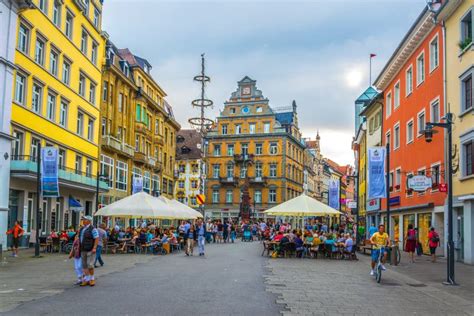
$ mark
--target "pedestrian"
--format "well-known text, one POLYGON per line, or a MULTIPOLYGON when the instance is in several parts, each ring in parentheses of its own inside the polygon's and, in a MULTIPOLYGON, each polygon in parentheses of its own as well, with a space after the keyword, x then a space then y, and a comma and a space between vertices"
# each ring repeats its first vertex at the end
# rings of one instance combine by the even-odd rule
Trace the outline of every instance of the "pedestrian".
POLYGON ((107 233, 105 229, 106 226, 105 223, 101 223, 97 229, 99 236, 99 240, 97 248, 96 255, 94 263, 94 267, 97 268, 97 263, 98 261, 101 267, 104 265, 104 262, 101 256, 102 251, 103 247, 103 243, 107 238, 107 233))
POLYGON ((205 248, 204 250, 205 244, 206 226, 201 219, 198 219, 198 221, 195 228, 197 236, 199 252, 199 256, 204 256, 205 252, 205 248))
POLYGON ((95 286, 94 270, 94 266, 93 262, 95 255, 97 251, 97 247, 99 242, 99 235, 98 231, 92 224, 92 216, 82 216, 83 226, 80 230, 79 234, 82 265, 84 276, 81 286, 88 286, 86 285, 95 286))
POLYGON ((375 223, 372 223, 369 229, 369 238, 371 238, 373 234, 377 232, 378 230, 376 226, 375 228, 375 223))
POLYGON ((223 242, 226 243, 228 242, 229 232, 228 230, 229 226, 228 222, 229 221, 225 220, 223 226, 223 242))
POLYGON ((414 228, 413 229, 413 224, 408 224, 408 229, 405 240, 405 252, 408 252, 412 263, 415 263, 415 259, 414 255, 416 250, 416 232, 414 228))
POLYGON ((77 280, 75 284, 78 285, 82 284, 83 280, 83 272, 81 255, 80 250, 79 234, 76 234, 73 243, 72 248, 69 255, 69 259, 74 258, 74 268, 77 278, 77 280))
POLYGON ((432 263, 435 263, 436 261, 436 248, 439 246, 440 242, 439 234, 436 232, 434 227, 432 227, 431 226, 430 231, 428 234, 428 244, 430 251, 430 252, 432 259, 432 263))
POLYGON ((211 220, 208 220, 206 224, 206 241, 207 243, 211 243, 212 237, 213 224, 212 224, 211 220))
POLYGON ((185 252, 187 256, 193 256, 194 243, 196 239, 196 231, 194 227, 194 225, 190 225, 186 233, 187 240, 186 238, 186 250, 185 252))
POLYGON ((13 227, 5 233, 13 235, 12 236, 12 256, 14 257, 18 257, 18 251, 20 238, 23 236, 24 231, 22 227, 20 225, 18 221, 15 221, 13 227))
POLYGON ((230 238, 232 243, 234 243, 234 242, 236 238, 236 225, 233 223, 231 223, 230 228, 230 238))

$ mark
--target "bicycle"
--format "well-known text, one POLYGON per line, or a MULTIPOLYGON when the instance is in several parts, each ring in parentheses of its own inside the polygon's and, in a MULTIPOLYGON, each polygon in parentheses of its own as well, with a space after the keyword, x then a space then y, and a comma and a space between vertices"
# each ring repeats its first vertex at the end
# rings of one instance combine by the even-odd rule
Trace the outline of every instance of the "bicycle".
MULTIPOLYGON (((375 278, 378 284, 379 283, 381 282, 382 272, 383 271, 382 264, 382 260, 384 256, 385 252, 385 247, 382 247, 378 248, 379 252, 374 273, 375 278)), ((373 248, 373 250, 376 250, 376 248, 373 248)))

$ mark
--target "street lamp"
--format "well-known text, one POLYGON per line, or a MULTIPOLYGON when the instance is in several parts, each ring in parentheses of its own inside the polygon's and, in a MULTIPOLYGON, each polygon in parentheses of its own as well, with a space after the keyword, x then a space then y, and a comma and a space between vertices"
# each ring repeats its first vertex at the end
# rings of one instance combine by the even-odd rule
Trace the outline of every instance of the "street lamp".
MULTIPOLYGON (((360 221, 359 214, 359 175, 357 174, 355 175, 348 175, 345 177, 354 179, 356 182, 356 190, 357 196, 355 196, 356 200, 356 229, 357 227, 356 234, 356 248, 358 245, 360 240, 359 231, 359 219, 360 221)), ((352 209, 351 212, 352 214, 352 209)))
POLYGON ((101 178, 105 178, 109 176, 105 174, 98 173, 97 175, 96 190, 96 213, 99 209, 99 196, 100 180, 101 178))
POLYGON ((447 129, 448 139, 447 149, 448 149, 447 175, 448 185, 448 231, 447 254, 447 281, 442 283, 449 285, 456 285, 455 278, 454 253, 453 228, 453 202, 452 179, 452 126, 453 122, 452 113, 446 113, 444 118, 445 122, 444 123, 438 122, 427 122, 425 129, 420 132, 424 134, 426 142, 428 143, 432 142, 433 134, 438 132, 432 128, 439 127, 447 129))

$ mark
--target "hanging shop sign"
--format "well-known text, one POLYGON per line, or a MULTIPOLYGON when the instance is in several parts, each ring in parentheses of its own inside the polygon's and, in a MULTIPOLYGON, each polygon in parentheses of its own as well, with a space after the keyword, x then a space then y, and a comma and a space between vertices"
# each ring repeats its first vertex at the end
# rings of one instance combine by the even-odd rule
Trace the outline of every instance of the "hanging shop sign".
POLYGON ((413 190, 419 192, 423 192, 432 187, 432 179, 429 177, 422 175, 417 175, 408 179, 408 187, 413 190))

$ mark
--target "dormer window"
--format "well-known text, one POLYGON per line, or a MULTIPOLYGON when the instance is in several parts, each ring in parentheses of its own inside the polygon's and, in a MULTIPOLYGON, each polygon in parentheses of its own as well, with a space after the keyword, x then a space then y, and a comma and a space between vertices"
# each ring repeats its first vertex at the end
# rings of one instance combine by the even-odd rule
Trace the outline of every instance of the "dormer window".
MULTIPOLYGON (((184 137, 180 135, 178 135, 177 138, 177 143, 180 143, 185 141, 184 137)), ((183 146, 183 148, 185 147, 188 148, 186 146, 183 146)))
POLYGON ((191 149, 186 146, 182 146, 184 147, 181 147, 181 152, 182 154, 186 154, 191 152, 191 149))
POLYGON ((127 62, 125 61, 120 61, 120 64, 122 72, 128 77, 129 75, 129 67, 127 62))
POLYGON ((235 114, 236 113, 236 109, 234 108, 230 108, 230 112, 231 114, 235 114))

